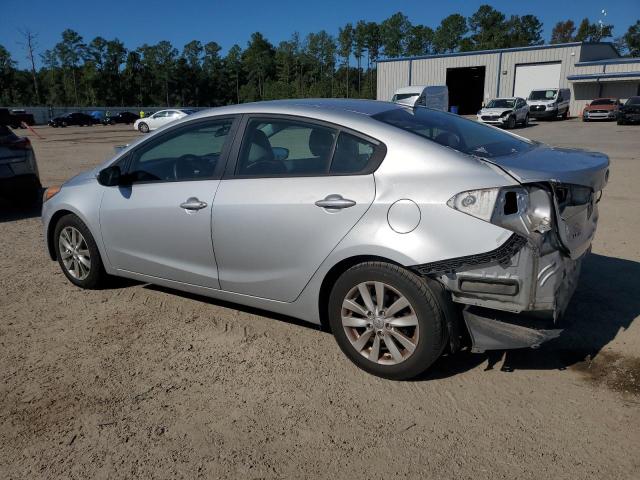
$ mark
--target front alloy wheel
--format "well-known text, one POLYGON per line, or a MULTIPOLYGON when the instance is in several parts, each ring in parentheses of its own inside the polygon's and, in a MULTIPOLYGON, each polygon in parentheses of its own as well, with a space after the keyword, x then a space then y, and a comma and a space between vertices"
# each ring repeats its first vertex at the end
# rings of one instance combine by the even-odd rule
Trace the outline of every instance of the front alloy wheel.
POLYGON ((99 288, 107 276, 102 263, 96 243, 88 228, 80 218, 73 214, 68 214, 59 219, 54 229, 54 238, 58 262, 65 276, 74 284, 82 288, 91 289, 99 288))
POLYGON ((87 278, 90 272, 91 266, 91 258, 87 243, 85 239, 79 231, 74 226, 68 226, 61 230, 59 238, 59 251, 63 264, 69 275, 78 280, 83 280, 87 278))

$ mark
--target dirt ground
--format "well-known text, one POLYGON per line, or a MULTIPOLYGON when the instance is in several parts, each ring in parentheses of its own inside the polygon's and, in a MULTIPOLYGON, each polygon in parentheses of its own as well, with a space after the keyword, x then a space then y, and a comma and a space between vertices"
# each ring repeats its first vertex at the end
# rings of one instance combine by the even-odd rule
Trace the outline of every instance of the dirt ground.
MULTIPOLYGON (((570 121, 536 124, 517 133, 555 145, 581 147, 605 152, 612 158, 611 179, 601 204, 601 220, 593 252, 584 265, 580 286, 569 308, 562 337, 540 349, 482 354, 463 353, 442 358, 422 379, 410 382, 385 381, 361 372, 342 355, 331 335, 301 322, 148 285, 125 282, 103 291, 83 291, 70 284, 45 252, 38 212, 4 208, 0 217, 0 478, 313 478, 564 479, 640 479, 640 203, 640 127, 570 121)), ((108 157, 116 146, 138 136, 130 127, 94 127, 58 129, 37 128, 42 140, 29 133, 36 150, 44 186, 58 183, 108 157)))

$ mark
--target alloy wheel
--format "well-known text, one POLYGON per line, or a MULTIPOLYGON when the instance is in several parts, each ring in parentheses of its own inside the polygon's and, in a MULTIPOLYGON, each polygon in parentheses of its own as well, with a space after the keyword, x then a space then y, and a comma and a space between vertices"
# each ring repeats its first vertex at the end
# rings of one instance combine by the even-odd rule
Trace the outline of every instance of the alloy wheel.
POLYGON ((66 226, 60 233, 58 243, 59 253, 65 268, 72 277, 78 280, 83 280, 87 278, 91 270, 91 259, 88 245, 85 239, 79 230, 72 226, 66 226))
POLYGON ((419 338, 419 324, 416 312, 406 297, 393 287, 385 283, 377 281, 362 282, 351 289, 343 300, 341 314, 341 321, 347 338, 355 350, 364 357, 375 363, 383 365, 392 365, 400 363, 408 359, 415 351, 419 338))

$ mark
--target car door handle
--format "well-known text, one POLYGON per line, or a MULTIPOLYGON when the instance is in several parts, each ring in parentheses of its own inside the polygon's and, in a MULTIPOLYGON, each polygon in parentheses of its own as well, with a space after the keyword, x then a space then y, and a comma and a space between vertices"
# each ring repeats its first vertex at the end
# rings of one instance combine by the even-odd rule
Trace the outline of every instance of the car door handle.
POLYGON ((207 207, 207 203, 199 200, 198 198, 194 197, 189 197, 186 202, 180 204, 180 207, 186 210, 199 210, 204 208, 207 207))
POLYGON ((351 207, 357 204, 352 200, 343 198, 341 195, 335 194, 331 194, 321 200, 316 201, 315 204, 316 206, 329 209, 342 209, 351 207))

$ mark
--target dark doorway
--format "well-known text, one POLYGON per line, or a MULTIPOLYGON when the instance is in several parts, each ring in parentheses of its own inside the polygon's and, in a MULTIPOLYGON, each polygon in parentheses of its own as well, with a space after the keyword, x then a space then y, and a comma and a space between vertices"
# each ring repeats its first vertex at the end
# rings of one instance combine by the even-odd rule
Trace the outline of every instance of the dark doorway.
POLYGON ((481 108, 484 94, 485 66, 478 66, 476 67, 452 68, 447 69, 446 82, 449 92, 449 105, 458 107, 458 114, 475 114, 481 108))

